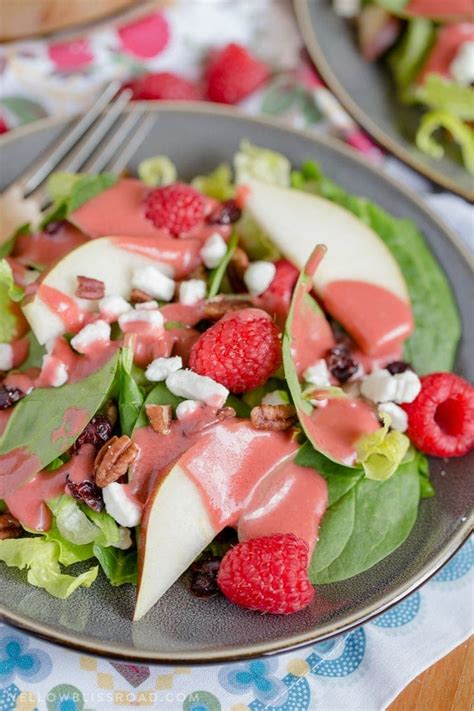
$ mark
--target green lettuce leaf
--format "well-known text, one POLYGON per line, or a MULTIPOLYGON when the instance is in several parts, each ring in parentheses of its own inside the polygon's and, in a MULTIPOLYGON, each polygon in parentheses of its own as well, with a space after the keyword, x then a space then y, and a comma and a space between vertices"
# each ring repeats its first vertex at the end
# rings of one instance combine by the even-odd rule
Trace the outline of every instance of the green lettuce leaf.
POLYGON ((62 573, 59 562, 60 554, 60 547, 56 541, 46 539, 42 537, 28 537, 0 541, 0 560, 4 561, 7 566, 22 569, 27 569, 27 580, 29 584, 44 589, 52 596, 63 599, 67 598, 79 587, 90 587, 98 575, 98 565, 77 576, 62 573))
POLYGON ((383 412, 383 427, 361 438, 357 444, 357 451, 358 461, 363 467, 366 477, 378 481, 384 481, 389 478, 397 471, 409 448, 410 442, 407 436, 396 430, 389 431, 390 417, 383 412))
POLYGON ((235 180, 237 184, 241 184, 252 178, 284 186, 289 186, 290 180, 291 165, 287 157, 282 154, 269 149, 252 145, 249 141, 243 140, 240 145, 240 150, 234 155, 234 162, 235 180))
POLYGON ((106 547, 113 546, 120 543, 122 529, 112 517, 104 511, 97 512, 85 505, 81 505, 81 510, 90 520, 95 526, 99 532, 94 541, 94 544, 99 546, 106 547))
POLYGON ((422 86, 417 87, 415 94, 417 100, 434 109, 444 110, 452 114, 465 121, 474 121, 474 90, 468 86, 462 86, 435 73, 428 75, 422 86))
POLYGON ((429 52, 436 36, 436 30, 433 22, 425 18, 418 17, 409 20, 401 41, 389 55, 388 62, 398 89, 400 99, 407 102, 415 100, 411 88, 429 52))
POLYGON ((192 181, 191 185, 204 194, 217 200, 224 201, 234 197, 235 192, 235 188, 232 181, 232 174, 230 166, 225 163, 220 165, 208 175, 198 175, 192 181))
POLYGON ((117 182, 118 177, 109 173, 103 173, 95 175, 78 173, 74 174, 63 172, 56 172, 51 175, 48 181, 48 192, 53 202, 53 206, 41 223, 41 229, 50 222, 67 218, 79 207, 117 182))
POLYGON ((75 499, 65 494, 47 502, 48 506, 54 515, 56 527, 63 538, 69 542, 78 545, 84 545, 89 544, 96 540, 100 532, 99 528, 93 524, 81 509, 75 499))
POLYGON ((67 567, 67 566, 90 559, 94 557, 92 544, 79 545, 72 543, 64 538, 59 531, 53 518, 52 524, 48 531, 42 532, 31 530, 25 527, 28 532, 34 534, 39 534, 44 536, 45 540, 55 543, 58 547, 58 562, 67 567))
POLYGON ((140 163, 137 170, 139 178, 147 185, 151 187, 161 186, 170 184, 176 181, 177 177, 177 170, 173 162, 167 156, 162 155, 149 158, 140 163))
POLYGON ((11 310, 12 302, 20 301, 23 297, 24 293, 23 289, 14 283, 11 267, 5 258, 0 261, 0 342, 7 343, 11 341, 15 335, 17 327, 17 319, 15 315, 11 310))
POLYGON ((133 584, 137 584, 137 554, 135 549, 127 550, 126 551, 110 547, 106 548, 94 543, 93 549, 94 555, 99 562, 101 567, 112 586, 118 586, 129 583, 133 584))
POLYGON ((230 261, 237 247, 238 241, 238 235, 234 232, 229 240, 226 253, 217 267, 210 271, 208 278, 208 298, 212 298, 218 294, 226 271, 230 261))
POLYGON ((118 407, 122 434, 130 435, 132 432, 143 405, 145 399, 145 395, 142 389, 137 383, 132 374, 133 360, 133 348, 129 346, 121 349, 119 359, 117 376, 118 380, 118 407))
POLYGON ((439 129, 444 129, 448 131, 459 146, 461 150, 464 165, 466 169, 470 174, 474 175, 474 130, 466 123, 448 111, 442 110, 435 110, 427 112, 422 118, 416 136, 416 144, 419 149, 437 160, 444 155, 445 150, 441 143, 432 136, 439 129))

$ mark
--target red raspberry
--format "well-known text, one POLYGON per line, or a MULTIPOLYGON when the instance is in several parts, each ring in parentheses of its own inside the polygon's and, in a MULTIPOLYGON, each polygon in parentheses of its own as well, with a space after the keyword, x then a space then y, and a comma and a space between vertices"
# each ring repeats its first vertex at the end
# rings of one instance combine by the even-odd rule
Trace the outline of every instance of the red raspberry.
POLYGON ((234 43, 230 43, 212 56, 206 69, 207 87, 207 97, 212 101, 228 104, 234 104, 240 101, 253 91, 269 77, 269 70, 266 64, 250 54, 244 47, 234 43))
POLYGON ((416 399, 411 403, 402 405, 408 416, 408 426, 407 435, 415 446, 423 452, 432 456, 445 457, 464 456, 474 447, 474 387, 462 378, 452 373, 440 372, 421 377, 422 388, 416 399))
POLYGON ((275 262, 276 273, 270 285, 267 289, 259 298, 259 305, 269 313, 276 316, 279 324, 283 325, 288 314, 292 295, 299 273, 295 266, 285 259, 281 259, 275 262))
POLYGON ((189 364, 191 369, 200 374, 208 376, 225 386, 234 393, 245 392, 263 384, 281 364, 281 345, 278 330, 269 315, 259 309, 249 308, 228 314, 201 335, 191 350, 189 364))
POLYGON ((205 204, 204 197, 192 187, 183 183, 176 183, 154 189, 149 194, 146 200, 145 213, 147 218, 152 221, 157 228, 167 230, 175 236, 188 231, 200 222, 204 218, 205 204))
POLYGON ((218 585, 223 594, 233 603, 248 609, 276 614, 290 614, 303 609, 312 601, 315 593, 307 575, 309 551, 307 543, 293 534, 276 534, 246 541, 235 546, 227 552, 221 562, 217 578, 218 585))
POLYGON ((158 73, 153 73, 140 76, 125 85, 126 87, 131 88, 133 92, 133 98, 136 100, 198 100, 200 97, 200 93, 197 87, 193 83, 178 75, 168 72, 162 72, 158 73))

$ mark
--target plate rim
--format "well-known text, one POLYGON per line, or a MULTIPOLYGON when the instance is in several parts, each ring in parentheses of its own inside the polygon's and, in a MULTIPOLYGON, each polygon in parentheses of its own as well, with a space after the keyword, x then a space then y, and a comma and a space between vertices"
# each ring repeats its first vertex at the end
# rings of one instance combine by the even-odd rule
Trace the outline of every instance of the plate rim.
MULTIPOLYGON (((191 664, 195 665, 231 662, 290 651, 328 639, 362 625, 392 607, 416 590, 440 570, 460 548, 469 537, 474 527, 474 511, 453 535, 431 564, 426 564, 403 585, 395 595, 385 595, 377 605, 367 605, 365 614, 352 614, 344 623, 334 623, 327 625, 327 631, 318 635, 317 629, 267 642, 260 642, 224 650, 162 654, 143 649, 134 650, 120 644, 111 644, 107 641, 86 640, 72 632, 68 634, 55 630, 48 625, 9 611, 4 605, 0 605, 0 618, 5 622, 59 646, 97 656, 120 660, 169 665, 191 664)), ((222 106, 206 102, 148 101, 134 103, 147 112, 154 113, 159 117, 160 112, 215 115, 275 128, 324 146, 359 164, 389 184, 411 202, 432 221, 460 254, 469 267, 474 271, 474 258, 459 238, 418 195, 411 192, 397 180, 337 139, 288 126, 283 120, 259 116, 252 116, 232 107, 222 106)), ((66 125, 70 119, 66 117, 50 117, 21 127, 13 133, 0 138, 0 148, 51 126, 66 125)), ((134 110, 132 105, 126 111, 134 110)))
POLYGON ((293 0, 293 6, 298 26, 303 38, 305 46, 312 60, 330 89, 345 108, 359 124, 387 150, 403 162, 438 185, 462 197, 470 202, 474 202, 474 192, 464 188, 455 181, 444 175, 441 170, 436 170, 414 156, 397 141, 391 138, 359 105, 345 89, 332 69, 323 52, 316 35, 313 30, 309 8, 310 0, 293 0))

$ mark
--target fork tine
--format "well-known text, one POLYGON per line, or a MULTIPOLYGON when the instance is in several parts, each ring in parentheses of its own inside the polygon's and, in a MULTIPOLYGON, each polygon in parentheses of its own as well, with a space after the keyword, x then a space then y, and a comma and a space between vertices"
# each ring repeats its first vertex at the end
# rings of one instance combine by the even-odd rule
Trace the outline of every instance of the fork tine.
POLYGON ((103 138, 109 131, 126 106, 129 102, 132 95, 132 90, 124 90, 111 105, 108 110, 92 130, 87 134, 83 140, 79 142, 77 147, 69 159, 66 160, 61 167, 62 170, 73 173, 79 171, 87 159, 89 159, 103 138))
POLYGON ((126 140, 133 131, 143 114, 143 109, 136 108, 130 112, 128 116, 123 121, 117 130, 113 133, 108 141, 96 151, 93 157, 83 165, 83 172, 98 173, 105 169, 108 164, 123 147, 126 140))
POLYGON ((18 182, 22 186, 25 197, 29 195, 38 188, 45 179, 56 167, 69 151, 84 134, 109 103, 120 87, 120 81, 113 81, 107 87, 99 98, 87 113, 78 120, 65 137, 60 138, 59 142, 45 160, 42 156, 18 182))
POLYGON ((125 145, 123 149, 118 155, 115 161, 109 167, 110 172, 119 174, 123 171, 138 148, 147 137, 155 121, 155 117, 151 114, 147 116, 142 114, 141 119, 133 136, 129 142, 125 145))

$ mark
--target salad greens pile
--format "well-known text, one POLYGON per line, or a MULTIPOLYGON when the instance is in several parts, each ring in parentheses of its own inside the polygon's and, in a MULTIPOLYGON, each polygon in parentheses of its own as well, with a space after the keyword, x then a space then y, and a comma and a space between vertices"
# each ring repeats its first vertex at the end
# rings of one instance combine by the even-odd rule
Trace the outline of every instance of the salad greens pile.
MULTIPOLYGON (((362 443, 361 467, 343 467, 317 451, 300 431, 298 435, 300 445, 296 463, 316 470, 328 481, 329 503, 310 568, 311 581, 320 584, 346 579, 371 567, 395 550, 408 536, 416 520, 420 499, 434 495, 426 458, 409 446, 405 436, 389 431, 387 426, 362 443)), ((239 182, 254 177, 324 196, 354 213, 381 237, 403 270, 411 299, 416 327, 405 348, 405 355, 418 373, 452 368, 460 332, 460 321, 449 284, 413 222, 394 217, 367 199, 349 194, 323 174, 318 164, 310 160, 293 173, 286 156, 244 143, 234 162, 239 182)), ((151 383, 144 378, 144 371, 133 364, 132 344, 128 343, 98 370, 79 382, 56 388, 36 388, 17 404, 0 441, 0 456, 22 447, 36 457, 37 469, 53 471, 69 459, 69 451, 81 430, 112 399, 117 402, 121 434, 129 434, 147 424, 146 405, 153 404, 177 405, 182 400, 171 393, 163 382, 151 383), (79 431, 68 429, 68 412, 72 407, 81 410, 83 419, 79 431)), ((130 531, 119 526, 105 511, 98 512, 64 494, 47 503, 53 517, 51 528, 43 535, 31 530, 24 538, 0 541, 0 559, 10 566, 26 569, 28 582, 60 598, 68 597, 78 586, 89 587, 97 577, 99 565, 113 586, 136 582, 136 547, 130 547, 130 531), (98 564, 77 575, 65 574, 60 568, 95 560, 98 564)), ((54 205, 48 219, 65 219, 74 209, 116 182, 115 176, 70 176, 62 173, 52 176, 49 188, 54 205)), ((220 294, 232 253, 239 242, 253 258, 275 258, 275 248, 267 236, 245 215, 237 225, 221 263, 208 274, 208 297, 220 294)), ((239 417, 248 417, 251 408, 268 392, 279 391, 283 401, 290 402, 300 388, 291 359, 286 358, 282 369, 263 386, 238 397, 230 395, 226 404, 232 406, 239 417)), ((231 168, 224 163, 209 175, 197 176, 192 183, 206 194, 224 201, 236 193, 231 168)), ((171 160, 161 156, 142 162, 138 172, 147 185, 163 185, 175 180, 177 172, 171 160)), ((7 328, 10 304, 23 296, 15 287, 7 261, 0 263, 0 323, 7 328)), ((31 351, 26 367, 40 362, 44 351, 30 333, 31 351)), ((9 338, 1 331, 0 341, 9 338)))

